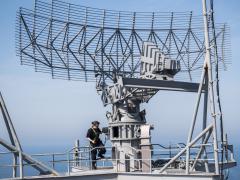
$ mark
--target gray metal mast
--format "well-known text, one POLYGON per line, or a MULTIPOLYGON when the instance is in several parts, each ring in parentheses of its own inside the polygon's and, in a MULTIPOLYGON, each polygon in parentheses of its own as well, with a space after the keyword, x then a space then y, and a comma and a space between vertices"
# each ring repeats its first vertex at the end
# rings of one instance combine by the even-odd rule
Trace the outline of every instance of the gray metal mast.
MULTIPOLYGON (((203 17, 204 23, 204 29, 205 49, 205 55, 203 68, 202 75, 200 82, 199 90, 198 93, 197 100, 194 113, 193 118, 192 124, 189 133, 188 140, 188 144, 191 142, 193 134, 194 129, 196 122, 199 105, 201 97, 202 85, 204 82, 207 83, 207 89, 204 96, 204 110, 203 129, 207 128, 206 127, 206 116, 208 109, 208 96, 209 98, 209 103, 212 119, 213 138, 214 146, 214 150, 215 168, 216 174, 219 174, 219 167, 218 152, 217 131, 216 118, 216 114, 214 96, 214 91, 212 73, 212 69, 211 58, 210 54, 211 52, 209 36, 208 17, 206 2, 206 0, 202 0, 203 17)), ((189 150, 188 148, 187 155, 187 159, 186 172, 188 175, 189 171, 189 150)))
POLYGON ((215 167, 216 174, 219 174, 219 169, 218 150, 217 129, 216 116, 215 104, 214 95, 213 81, 212 74, 212 68, 210 52, 211 50, 210 46, 209 33, 208 20, 208 16, 207 9, 206 0, 202 0, 203 6, 204 25, 204 29, 205 45, 206 50, 205 59, 205 64, 204 68, 207 69, 208 75, 207 73, 208 82, 207 80, 208 84, 209 96, 211 113, 212 117, 213 129, 213 133, 214 149, 215 167))

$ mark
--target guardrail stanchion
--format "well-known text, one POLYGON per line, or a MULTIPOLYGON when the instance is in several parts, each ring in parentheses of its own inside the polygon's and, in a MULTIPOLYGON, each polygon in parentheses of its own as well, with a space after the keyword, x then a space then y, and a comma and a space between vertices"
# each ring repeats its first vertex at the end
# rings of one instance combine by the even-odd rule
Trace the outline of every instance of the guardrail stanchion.
POLYGON ((53 152, 52 157, 52 167, 54 170, 55 166, 55 156, 53 152))
POLYGON ((68 161, 68 176, 70 176, 70 153, 69 151, 67 155, 68 161))

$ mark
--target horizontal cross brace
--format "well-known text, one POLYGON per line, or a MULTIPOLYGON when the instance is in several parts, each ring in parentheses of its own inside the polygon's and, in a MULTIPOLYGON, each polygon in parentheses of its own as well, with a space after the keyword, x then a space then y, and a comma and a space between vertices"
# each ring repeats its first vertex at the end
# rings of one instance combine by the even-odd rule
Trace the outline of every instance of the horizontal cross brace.
MULTIPOLYGON (((176 81, 160 80, 150 79, 146 79, 128 78, 122 78, 123 84, 126 87, 133 88, 152 89, 165 90, 170 91, 174 91, 193 92, 198 92, 199 84, 200 83, 195 83, 176 81)), ((207 87, 204 83, 202 91, 203 93, 207 87)))

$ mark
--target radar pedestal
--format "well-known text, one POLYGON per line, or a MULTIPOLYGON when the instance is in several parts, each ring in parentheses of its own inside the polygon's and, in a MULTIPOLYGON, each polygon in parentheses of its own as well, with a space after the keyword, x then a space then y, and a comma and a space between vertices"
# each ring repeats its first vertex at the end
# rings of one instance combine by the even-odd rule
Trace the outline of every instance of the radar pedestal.
MULTIPOLYGON (((115 156, 117 164, 115 164, 118 171, 122 171, 126 172, 140 170, 141 166, 139 159, 141 159, 141 153, 138 151, 141 147, 142 139, 142 135, 146 133, 143 127, 147 126, 145 118, 145 110, 140 111, 140 101, 137 99, 131 98, 133 99, 126 99, 121 102, 116 102, 118 103, 113 104, 113 110, 112 114, 108 113, 109 128, 110 134, 110 139, 112 143, 113 147, 115 147, 115 156)), ((143 138, 148 140, 150 143, 150 134, 149 134, 143 138)))
POLYGON ((131 171, 131 169, 139 168, 139 165, 135 164, 134 159, 139 159, 139 155, 137 151, 140 146, 140 126, 146 124, 144 115, 140 111, 140 104, 139 100, 132 98, 126 99, 122 99, 124 96, 124 90, 126 94, 126 89, 123 89, 123 87, 120 83, 116 83, 116 84, 112 86, 107 88, 105 92, 108 94, 104 102, 112 104, 112 112, 107 112, 107 116, 109 125, 109 129, 110 139, 114 148, 113 156, 116 160, 114 166, 120 171, 131 171))
MULTIPOLYGON (((158 90, 154 90, 150 85, 146 88, 142 88, 138 83, 135 87, 128 87, 125 83, 125 78, 122 76, 116 76, 114 84, 110 86, 98 87, 102 92, 102 100, 105 106, 112 103, 112 112, 107 112, 109 128, 110 139, 114 148, 113 152, 115 161, 114 165, 117 171, 127 172, 134 171, 140 171, 149 172, 151 168, 151 138, 150 134, 151 126, 146 123, 145 114, 146 114, 145 110, 140 110, 140 103, 148 102, 151 97, 156 94, 158 90)), ((151 42, 144 42, 141 59, 141 79, 138 79, 140 83, 144 80, 157 80, 164 81, 173 80, 173 76, 180 70, 180 65, 178 61, 174 61, 163 54, 157 46, 157 45, 151 42)))

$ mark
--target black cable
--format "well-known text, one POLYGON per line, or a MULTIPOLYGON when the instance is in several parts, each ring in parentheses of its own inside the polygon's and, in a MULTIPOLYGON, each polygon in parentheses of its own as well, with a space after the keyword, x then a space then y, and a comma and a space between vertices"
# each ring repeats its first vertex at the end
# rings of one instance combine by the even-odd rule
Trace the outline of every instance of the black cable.
POLYGON ((220 124, 221 142, 221 158, 220 171, 221 178, 223 178, 223 147, 224 149, 223 144, 224 138, 223 121, 222 110, 221 106, 220 93, 219 88, 220 90, 219 83, 219 60, 217 47, 216 34, 215 30, 214 15, 214 11, 213 0, 210 0, 211 14, 211 18, 212 26, 214 45, 216 60, 216 64, 215 68, 216 74, 216 86, 217 98, 218 106, 220 114, 220 124))

